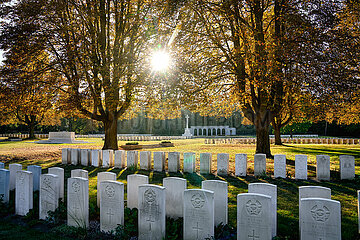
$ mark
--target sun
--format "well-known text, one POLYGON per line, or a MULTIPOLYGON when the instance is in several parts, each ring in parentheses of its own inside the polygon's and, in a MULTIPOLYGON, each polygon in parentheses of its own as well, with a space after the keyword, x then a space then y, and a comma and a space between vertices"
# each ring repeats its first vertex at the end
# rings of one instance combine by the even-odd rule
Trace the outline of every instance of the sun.
POLYGON ((170 54, 163 50, 161 50, 154 52, 152 55, 151 61, 152 69, 155 71, 164 71, 169 67, 170 63, 170 54))

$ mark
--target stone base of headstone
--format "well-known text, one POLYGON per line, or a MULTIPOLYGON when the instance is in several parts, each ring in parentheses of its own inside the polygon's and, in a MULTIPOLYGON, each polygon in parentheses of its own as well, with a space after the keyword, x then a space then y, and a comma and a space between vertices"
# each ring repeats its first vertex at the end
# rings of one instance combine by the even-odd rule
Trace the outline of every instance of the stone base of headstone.
POLYGON ((75 144, 88 143, 84 141, 75 140, 75 133, 73 132, 49 132, 49 136, 48 140, 41 140, 36 142, 36 143, 43 144, 65 144, 63 143, 70 144, 75 144))

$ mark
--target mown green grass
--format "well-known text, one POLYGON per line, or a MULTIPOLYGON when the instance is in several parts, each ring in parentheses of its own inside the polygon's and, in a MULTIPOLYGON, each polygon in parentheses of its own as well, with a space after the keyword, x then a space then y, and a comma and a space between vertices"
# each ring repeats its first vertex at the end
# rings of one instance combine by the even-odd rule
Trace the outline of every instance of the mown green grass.
MULTIPOLYGON (((291 178, 283 179, 275 179, 271 177, 273 173, 273 159, 267 159, 267 174, 260 178, 253 177, 253 156, 255 149, 255 145, 222 144, 218 145, 204 144, 204 139, 174 140, 175 147, 169 148, 143 149, 145 151, 157 151, 195 152, 197 157, 197 171, 199 171, 199 155, 203 152, 213 153, 212 167, 215 174, 216 166, 216 153, 230 153, 230 175, 226 177, 219 177, 213 174, 208 175, 175 173, 157 172, 131 169, 109 169, 75 166, 65 166, 61 164, 61 148, 101 148, 103 142, 99 139, 82 139, 90 143, 79 145, 64 144, 58 145, 41 145, 31 142, 0 143, 0 156, 2 160, 6 159, 6 166, 10 163, 21 163, 25 167, 32 164, 42 165, 43 173, 47 173, 47 168, 54 166, 65 167, 65 178, 70 177, 70 171, 79 167, 89 171, 90 218, 99 219, 99 211, 96 206, 96 193, 97 173, 104 171, 116 172, 118 181, 125 183, 125 193, 127 175, 135 173, 147 175, 151 184, 161 185, 163 177, 172 176, 182 177, 187 179, 188 188, 201 188, 201 181, 209 179, 219 179, 227 181, 229 185, 229 224, 236 227, 236 194, 247 192, 248 184, 252 182, 265 182, 276 184, 278 188, 278 234, 281 239, 298 239, 299 235, 298 228, 298 218, 299 214, 298 207, 298 186, 315 185, 332 188, 332 199, 340 201, 342 214, 342 239, 358 239, 357 204, 356 190, 360 188, 360 145, 325 145, 291 144, 283 146, 272 146, 272 154, 287 154, 287 171, 291 178), (339 176, 339 162, 338 155, 346 154, 355 156, 356 162, 356 179, 351 181, 340 181, 339 176), (331 155, 331 182, 319 182, 314 179, 315 175, 316 157, 320 154, 331 155), (309 181, 294 180, 294 162, 296 154, 308 154, 309 170, 309 181), (249 176, 243 178, 234 176, 234 159, 236 153, 248 153, 248 168, 249 176), (53 153, 50 158, 46 155, 47 151, 53 153), (26 153, 27 157, 21 158, 21 153, 26 153)), ((32 229, 20 232, 19 239, 23 236, 26 231, 31 239, 32 229)), ((158 141, 140 142, 140 144, 151 144, 160 143, 158 141)), ((8 232, 9 227, 5 224, 3 228, 8 232)), ((126 142, 119 142, 120 146, 126 142)))

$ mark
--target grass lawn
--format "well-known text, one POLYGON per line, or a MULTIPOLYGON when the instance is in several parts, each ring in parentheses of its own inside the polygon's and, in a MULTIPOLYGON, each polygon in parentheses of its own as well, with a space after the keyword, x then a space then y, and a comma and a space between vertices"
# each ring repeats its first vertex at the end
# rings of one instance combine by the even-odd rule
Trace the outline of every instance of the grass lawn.
MULTIPOLYGON (((195 152, 197 157, 196 168, 199 173, 199 155, 203 152, 213 153, 212 169, 215 174, 217 153, 230 153, 230 176, 223 178, 212 174, 208 175, 175 173, 161 173, 149 171, 124 169, 106 169, 91 167, 81 167, 89 171, 90 219, 95 220, 99 218, 99 210, 96 206, 96 193, 97 173, 103 171, 116 172, 118 181, 125 183, 125 194, 126 192, 126 176, 135 173, 147 175, 151 184, 161 185, 163 177, 172 176, 183 177, 187 179, 188 188, 201 188, 201 181, 208 179, 219 179, 227 181, 229 185, 229 224, 236 228, 236 194, 247 192, 247 185, 252 182, 265 182, 276 184, 278 188, 278 239, 299 239, 298 222, 298 186, 315 185, 332 188, 332 199, 340 201, 342 214, 342 239, 360 239, 358 234, 357 205, 356 190, 360 189, 360 145, 329 145, 291 144, 283 146, 272 146, 272 154, 287 154, 287 168, 289 179, 273 179, 273 159, 267 159, 267 175, 256 179, 253 175, 253 156, 255 149, 255 145, 229 144, 214 145, 210 144, 204 144, 204 139, 192 139, 190 140, 174 140, 175 147, 167 148, 144 149, 144 151, 158 151, 195 152), (343 154, 354 155, 356 160, 356 179, 351 181, 341 181, 339 171, 339 160, 338 156, 343 154), (330 155, 331 182, 316 182, 315 177, 316 156, 322 154, 330 155), (309 181, 294 180, 294 162, 296 154, 308 154, 309 181), (248 153, 248 170, 249 176, 242 178, 234 176, 235 167, 234 161, 236 153, 248 153)), ((8 163, 18 163, 23 164, 23 168, 33 164, 42 166, 43 173, 47 173, 47 167, 59 166, 65 168, 65 179, 70 177, 70 171, 81 166, 65 166, 61 164, 61 148, 85 148, 100 149, 103 143, 101 139, 80 139, 89 142, 81 145, 63 144, 37 144, 32 141, 16 142, 0 142, 0 161, 5 162, 8 169, 8 163)), ((0 220, 0 238, 5 239, 8 233, 17 239, 26 237, 32 239, 38 232, 40 239, 47 237, 54 238, 54 233, 50 231, 39 230, 11 222, 0 220)), ((139 144, 152 144, 159 143, 159 141, 142 142, 139 144)), ((126 143, 120 141, 119 145, 126 143)), ((62 235, 56 235, 58 239, 62 235)))

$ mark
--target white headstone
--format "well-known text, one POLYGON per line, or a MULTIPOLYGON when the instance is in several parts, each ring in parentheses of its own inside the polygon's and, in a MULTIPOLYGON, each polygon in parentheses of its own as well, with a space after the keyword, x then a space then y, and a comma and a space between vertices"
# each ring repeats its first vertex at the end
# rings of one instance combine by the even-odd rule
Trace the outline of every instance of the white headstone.
POLYGON ((124 150, 115 150, 114 153, 114 167, 117 168, 125 168, 126 165, 125 152, 124 150))
POLYGON ((60 197, 63 201, 64 199, 64 169, 59 167, 52 167, 48 169, 48 173, 50 174, 57 175, 59 178, 59 199, 60 197))
POLYGON ((139 207, 138 206, 138 188, 139 186, 144 184, 148 184, 149 180, 148 181, 148 176, 143 175, 139 174, 132 174, 127 176, 127 207, 131 209, 139 207))
POLYGON ((16 177, 15 198, 15 213, 18 215, 25 216, 29 211, 29 210, 33 208, 33 177, 32 173, 28 171, 23 171, 21 170, 16 172, 16 177))
POLYGON ((0 169, 0 200, 1 198, 3 202, 7 203, 9 202, 9 198, 10 176, 10 171, 5 169, 0 169))
POLYGON ((71 153, 71 164, 73 165, 77 165, 79 164, 80 150, 81 149, 70 149, 71 153))
POLYGON ((16 177, 16 172, 22 170, 22 165, 20 164, 9 164, 10 178, 10 190, 14 190, 15 189, 16 177))
POLYGON ((302 198, 299 211, 300 225, 300 240, 317 240, 321 239, 328 240, 341 240, 341 209, 340 202, 332 200, 320 198, 302 198))
POLYGON ((195 164, 196 158, 195 153, 190 152, 186 152, 185 154, 184 152, 184 162, 183 169, 184 167, 184 172, 191 173, 195 172, 195 164))
POLYGON ((341 155, 339 156, 340 162, 340 173, 341 179, 354 179, 355 177, 355 160, 354 156, 345 155, 341 155))
POLYGON ((202 181, 202 189, 204 189, 209 190, 214 192, 214 226, 218 226, 221 223, 225 225, 228 223, 228 183, 224 181, 216 180, 204 180, 206 181, 202 181))
POLYGON ((212 155, 211 153, 200 153, 200 174, 209 174, 211 173, 211 169, 212 155))
POLYGON ((115 231, 118 225, 124 225, 124 184, 120 182, 108 180, 100 182, 99 193, 100 191, 100 230, 106 232, 115 231))
POLYGON ((229 165, 229 154, 225 153, 220 153, 218 154, 217 155, 217 174, 223 176, 224 176, 228 175, 229 165))
POLYGON ((299 206, 300 204, 300 200, 304 198, 318 198, 331 199, 331 189, 326 187, 316 186, 302 186, 300 187, 299 188, 299 206))
POLYGON ((88 179, 83 178, 79 177, 73 178, 68 178, 67 193, 67 225, 70 226, 86 228, 89 226, 89 183, 88 179))
POLYGON ((73 169, 75 170, 71 170, 71 178, 79 177, 83 178, 88 179, 88 172, 87 170, 79 169, 73 169))
POLYGON ((203 239, 210 238, 214 236, 214 194, 212 191, 195 189, 184 190, 184 208, 183 231, 183 239, 186 240, 203 239))
POLYGON ((295 155, 295 179, 303 179, 307 180, 307 155, 295 155))
POLYGON ((139 216, 138 217, 138 229, 139 233, 138 238, 140 240, 146 240, 150 239, 159 240, 165 239, 165 229, 166 231, 165 222, 165 188, 160 186, 154 185, 146 184, 144 185, 140 185, 138 189, 139 190, 138 201, 139 216))
POLYGON ((272 237, 275 237, 277 233, 277 186, 272 184, 266 183, 250 183, 248 186, 248 192, 250 193, 254 193, 266 195, 271 197, 271 209, 270 209, 272 228, 272 237))
POLYGON ((127 165, 128 169, 130 167, 137 167, 138 165, 138 151, 127 151, 127 165))
POLYGON ((62 164, 67 165, 67 164, 71 164, 71 154, 70 156, 71 152, 70 149, 66 148, 63 148, 62 151, 62 164))
POLYGON ((0 163, 0 169, 4 169, 5 168, 5 164, 1 162, 0 163))
POLYGON ((165 152, 155 152, 153 153, 154 167, 154 171, 156 171, 160 172, 164 171, 165 167, 165 152))
POLYGON ((260 176, 265 173, 266 173, 266 154, 255 154, 254 157, 254 175, 256 176, 260 176))
POLYGON ((94 149, 96 150, 92 150, 91 157, 91 165, 95 167, 100 167, 102 164, 102 150, 94 149))
POLYGON ((151 168, 151 152, 149 151, 141 151, 140 154, 140 169, 145 170, 150 170, 151 168))
POLYGON ((235 154, 235 175, 238 176, 246 176, 247 174, 247 154, 235 154))
POLYGON ((59 183, 59 178, 57 175, 49 174, 44 174, 40 176, 40 181, 39 202, 39 218, 45 220, 48 216, 48 211, 55 211, 58 206, 59 192, 60 194, 59 183))
POLYGON ((33 191, 38 191, 40 187, 40 177, 42 169, 41 166, 34 165, 31 165, 27 166, 27 171, 29 171, 33 173, 33 191))
POLYGON ((237 195, 237 240, 272 240, 272 228, 273 224, 271 202, 271 197, 267 195, 254 193, 243 193, 237 195))
POLYGON ((90 152, 91 154, 91 150, 87 149, 80 149, 80 161, 82 166, 89 166, 90 164, 91 156, 92 155, 88 153, 90 152))
POLYGON ((316 157, 316 161, 317 165, 316 168, 317 180, 322 180, 329 181, 330 179, 330 157, 327 155, 317 155, 316 157))
POLYGON ((165 177, 167 178, 163 178, 163 186, 165 187, 166 201, 166 216, 175 219, 182 217, 183 217, 183 205, 184 201, 183 199, 184 191, 185 191, 187 187, 187 183, 186 179, 182 178, 174 177, 165 177))
POLYGON ((106 168, 114 166, 113 151, 114 150, 102 150, 102 167, 106 168))
POLYGON ((180 153, 178 152, 169 152, 168 155, 168 172, 178 172, 180 169, 180 153))
POLYGON ((112 181, 116 181, 116 177, 117 177, 115 173, 111 172, 101 172, 97 174, 97 206, 100 207, 100 183, 103 181, 109 180, 112 181))
POLYGON ((277 178, 286 178, 286 155, 279 154, 275 154, 277 155, 274 155, 274 177, 277 178))

